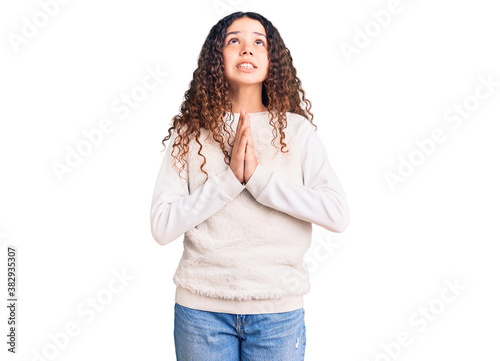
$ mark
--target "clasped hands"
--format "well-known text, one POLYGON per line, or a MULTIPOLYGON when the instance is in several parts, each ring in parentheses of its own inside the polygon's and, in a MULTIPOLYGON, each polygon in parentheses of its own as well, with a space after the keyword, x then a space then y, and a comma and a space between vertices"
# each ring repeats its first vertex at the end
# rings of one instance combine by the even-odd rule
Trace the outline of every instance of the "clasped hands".
POLYGON ((250 122, 250 115, 245 111, 241 111, 236 131, 236 136, 231 155, 230 167, 237 178, 242 184, 246 184, 253 174, 258 164, 252 140, 250 122))

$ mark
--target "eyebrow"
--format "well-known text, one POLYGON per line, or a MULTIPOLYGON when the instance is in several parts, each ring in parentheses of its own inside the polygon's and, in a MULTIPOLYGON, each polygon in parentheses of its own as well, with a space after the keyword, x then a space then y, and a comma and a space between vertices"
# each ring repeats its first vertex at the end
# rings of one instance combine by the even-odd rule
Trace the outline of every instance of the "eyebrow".
MULTIPOLYGON (((230 32, 225 35, 225 38, 230 35, 233 34, 237 34, 242 32, 240 31, 232 31, 234 32, 230 32)), ((252 32, 255 34, 265 37, 267 40, 267 36, 261 33, 257 32, 252 32)))

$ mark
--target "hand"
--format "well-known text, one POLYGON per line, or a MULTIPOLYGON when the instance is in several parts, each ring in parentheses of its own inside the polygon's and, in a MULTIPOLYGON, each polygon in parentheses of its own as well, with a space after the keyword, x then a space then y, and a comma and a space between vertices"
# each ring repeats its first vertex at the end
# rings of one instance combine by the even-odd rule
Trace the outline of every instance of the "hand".
POLYGON ((252 139, 250 121, 250 116, 245 111, 245 115, 246 133, 245 131, 247 141, 246 146, 244 164, 244 183, 246 184, 249 180, 253 174, 258 164, 252 139))
POLYGON ((250 117, 247 112, 241 111, 239 120, 236 131, 236 136, 231 157, 230 167, 240 183, 245 184, 252 176, 258 163, 255 152, 251 136, 250 117))
POLYGON ((236 131, 236 136, 231 155, 230 167, 235 175, 239 182, 243 184, 245 181, 244 173, 245 151, 247 140, 245 132, 245 124, 243 116, 243 112, 241 112, 236 131))

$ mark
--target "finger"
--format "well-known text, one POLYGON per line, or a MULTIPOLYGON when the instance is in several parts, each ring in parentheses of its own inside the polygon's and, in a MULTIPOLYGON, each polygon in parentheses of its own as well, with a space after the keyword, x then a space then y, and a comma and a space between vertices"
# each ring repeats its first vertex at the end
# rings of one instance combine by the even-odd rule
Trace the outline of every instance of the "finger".
POLYGON ((247 148, 249 152, 254 152, 254 148, 253 143, 251 132, 251 127, 247 127, 249 128, 247 138, 247 148))
POLYGON ((248 127, 248 135, 247 133, 248 139, 248 143, 252 145, 253 145, 252 141, 251 126, 250 124, 248 127))
POLYGON ((247 129, 244 125, 244 120, 240 131, 239 148, 240 151, 243 156, 244 156, 246 150, 247 140, 247 134, 248 130, 247 129))
POLYGON ((245 147, 246 143, 246 139, 244 139, 246 136, 246 131, 245 131, 247 127, 246 122, 247 117, 245 111, 242 111, 240 117, 241 124, 241 128, 240 130, 241 134, 240 143, 241 143, 243 148, 245 147))
POLYGON ((242 128, 244 124, 244 122, 243 122, 245 119, 245 112, 242 110, 240 113, 240 120, 238 121, 238 125, 242 125, 239 127, 242 128))
POLYGON ((251 141, 251 126, 250 115, 248 115, 247 118, 247 123, 246 125, 248 129, 247 137, 248 139, 247 138, 247 143, 250 143, 251 141))
POLYGON ((241 140, 241 136, 242 136, 241 132, 243 128, 242 123, 242 112, 240 112, 240 115, 237 126, 235 139, 234 146, 237 147, 238 147, 241 140))
POLYGON ((240 131, 243 131, 244 129, 244 122, 245 120, 244 111, 241 111, 240 113, 239 122, 240 126, 241 124, 240 129, 240 131))
POLYGON ((240 135, 240 140, 244 129, 245 129, 245 112, 243 110, 240 112, 240 116, 239 119, 238 124, 240 135))
POLYGON ((245 128, 244 135, 243 143, 243 147, 245 151, 243 152, 245 153, 247 152, 248 142, 248 128, 245 128))
POLYGON ((249 129, 251 126, 251 117, 247 112, 246 123, 246 125, 249 129))

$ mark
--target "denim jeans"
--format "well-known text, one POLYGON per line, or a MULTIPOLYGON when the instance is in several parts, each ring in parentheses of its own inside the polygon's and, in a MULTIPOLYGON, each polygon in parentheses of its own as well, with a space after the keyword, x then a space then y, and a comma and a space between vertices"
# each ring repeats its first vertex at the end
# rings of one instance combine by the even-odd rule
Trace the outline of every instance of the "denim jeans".
POLYGON ((304 361, 306 338, 306 332, 304 316, 305 312, 303 308, 288 312, 260 314, 237 314, 212 312, 188 308, 175 302, 174 333, 175 348, 177 361, 304 361))

